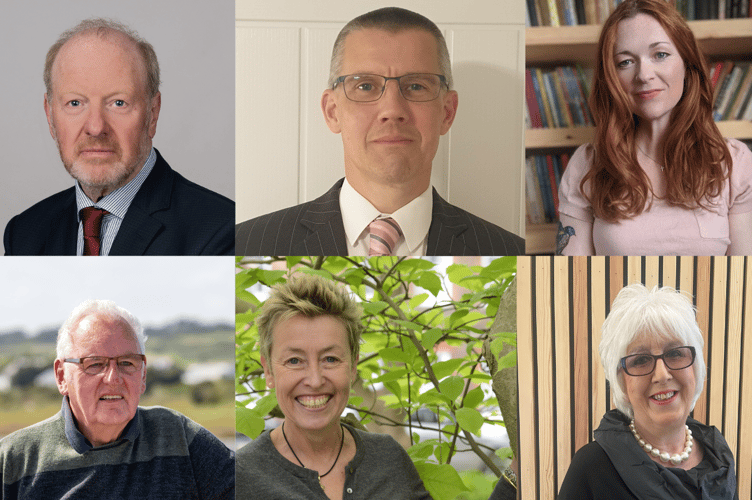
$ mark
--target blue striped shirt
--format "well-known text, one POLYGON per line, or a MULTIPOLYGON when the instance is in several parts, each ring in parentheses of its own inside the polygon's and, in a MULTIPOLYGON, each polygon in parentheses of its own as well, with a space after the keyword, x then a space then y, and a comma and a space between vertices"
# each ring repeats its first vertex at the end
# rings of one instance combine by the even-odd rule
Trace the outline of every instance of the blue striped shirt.
POLYGON ((109 212, 103 219, 100 232, 100 256, 108 255, 118 231, 132 201, 151 171, 156 161, 156 154, 153 147, 142 169, 130 182, 110 193, 95 203, 85 193, 77 180, 75 185, 78 227, 77 242, 77 255, 83 255, 84 242, 83 233, 83 226, 80 216, 81 209, 91 206, 103 209, 109 212))

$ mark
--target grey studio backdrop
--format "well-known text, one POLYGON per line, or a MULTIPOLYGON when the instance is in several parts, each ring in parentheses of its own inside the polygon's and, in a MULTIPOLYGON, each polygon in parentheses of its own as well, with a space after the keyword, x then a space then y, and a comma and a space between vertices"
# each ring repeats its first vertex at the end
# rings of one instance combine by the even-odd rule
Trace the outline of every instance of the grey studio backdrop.
POLYGON ((10 218, 49 196, 73 185, 74 181, 64 169, 55 143, 50 135, 43 107, 44 86, 42 76, 46 52, 61 33, 87 17, 108 17, 125 23, 153 45, 160 63, 162 106, 153 143, 173 169, 195 182, 234 200, 234 43, 234 1, 188 2, 181 0, 80 0, 72 1, 13 0, 3 2, 0 18, 0 89, 5 98, 0 117, 0 150, 4 151, 0 172, 0 230, 4 230, 10 218))

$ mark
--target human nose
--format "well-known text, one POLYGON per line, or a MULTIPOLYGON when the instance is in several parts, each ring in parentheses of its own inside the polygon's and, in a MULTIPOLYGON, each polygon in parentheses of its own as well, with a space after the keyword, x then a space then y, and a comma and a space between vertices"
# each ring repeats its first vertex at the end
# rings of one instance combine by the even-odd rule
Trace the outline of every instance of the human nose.
POLYGON ((318 387, 322 384, 323 380, 323 376, 321 366, 317 363, 313 363, 309 365, 307 372, 306 382, 308 386, 313 387, 318 387))
POLYGON ((91 105, 86 116, 85 127, 85 131, 88 136, 99 136, 106 132, 107 124, 104 110, 101 106, 91 105))
POLYGON ((104 372, 104 378, 106 382, 116 382, 120 380, 121 376, 120 370, 117 365, 117 360, 113 358, 109 360, 104 372))
POLYGON ((635 76, 636 80, 640 82, 647 82, 651 80, 654 76, 654 68, 652 62, 642 60, 638 62, 638 70, 635 76))
POLYGON ((655 368, 653 372, 653 380, 658 382, 672 378, 672 375, 670 371, 667 367, 663 359, 656 359, 655 362, 655 368))
POLYGON ((409 112, 407 107, 408 101, 402 95, 399 86, 398 80, 387 80, 385 86, 383 93, 379 101, 380 107, 380 120, 383 122, 394 120, 402 122, 406 120, 409 112))

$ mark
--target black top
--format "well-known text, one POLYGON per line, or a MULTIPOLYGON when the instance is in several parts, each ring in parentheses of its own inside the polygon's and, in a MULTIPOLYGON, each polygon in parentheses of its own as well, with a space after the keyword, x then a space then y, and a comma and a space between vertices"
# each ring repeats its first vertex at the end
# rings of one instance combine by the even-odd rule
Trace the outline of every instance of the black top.
POLYGON ((690 418, 687 423, 692 431, 696 446, 702 446, 704 457, 700 464, 688 471, 678 468, 666 467, 653 461, 639 445, 629 429, 629 419, 617 410, 607 412, 595 434, 596 441, 585 445, 575 454, 558 495, 558 500, 622 500, 685 500, 689 499, 708 500, 713 499, 738 500, 733 456, 727 444, 717 429, 700 423, 690 418))

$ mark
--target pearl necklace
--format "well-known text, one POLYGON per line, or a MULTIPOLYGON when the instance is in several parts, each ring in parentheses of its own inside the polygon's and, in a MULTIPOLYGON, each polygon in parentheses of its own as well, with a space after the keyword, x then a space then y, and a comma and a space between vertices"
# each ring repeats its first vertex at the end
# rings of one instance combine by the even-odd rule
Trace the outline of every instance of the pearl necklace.
POLYGON ((693 446, 693 441, 692 432, 686 424, 685 427, 685 446, 681 454, 675 454, 671 455, 667 452, 662 452, 645 441, 640 435, 636 429, 633 418, 630 424, 630 429, 633 434, 640 445, 649 455, 659 458, 663 462, 670 462, 674 465, 678 465, 684 461, 688 460, 693 446))

